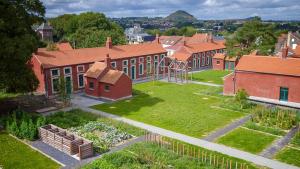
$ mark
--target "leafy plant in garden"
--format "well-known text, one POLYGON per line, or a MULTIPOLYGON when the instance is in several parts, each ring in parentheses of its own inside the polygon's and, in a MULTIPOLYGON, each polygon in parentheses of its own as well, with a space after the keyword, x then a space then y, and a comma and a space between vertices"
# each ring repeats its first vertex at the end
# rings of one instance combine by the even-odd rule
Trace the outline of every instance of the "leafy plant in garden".
POLYGON ((296 125, 298 120, 297 117, 297 113, 296 111, 288 110, 284 110, 277 108, 270 109, 268 108, 262 107, 258 107, 252 110, 252 121, 261 125, 271 127, 280 128, 286 130, 290 129, 291 128, 296 125))
POLYGON ((98 121, 92 121, 82 126, 71 128, 70 131, 75 133, 79 135, 92 141, 94 145, 97 152, 104 152, 108 150, 112 146, 118 143, 129 139, 133 136, 125 132, 119 130, 112 126, 110 126, 102 122, 98 121))
POLYGON ((241 89, 240 91, 239 89, 235 96, 235 101, 237 101, 240 105, 242 109, 247 107, 248 103, 247 98, 248 100, 249 95, 247 93, 245 89, 241 89))

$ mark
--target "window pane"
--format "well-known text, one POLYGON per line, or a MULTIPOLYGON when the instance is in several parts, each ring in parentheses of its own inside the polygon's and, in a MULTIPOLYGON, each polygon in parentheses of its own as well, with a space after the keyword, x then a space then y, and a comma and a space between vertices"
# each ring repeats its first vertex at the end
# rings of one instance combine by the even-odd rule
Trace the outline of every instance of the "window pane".
POLYGON ((54 76, 58 76, 59 74, 58 73, 58 69, 53 69, 55 70, 51 70, 51 75, 54 76))
POLYGON ((64 73, 66 74, 70 74, 71 73, 71 69, 70 68, 66 68, 65 70, 64 68, 64 73))
POLYGON ((83 87, 84 85, 84 77, 81 73, 81 75, 79 75, 79 80, 78 78, 79 82, 79 87, 83 87))
POLYGON ((57 78, 53 79, 52 80, 53 88, 53 92, 58 92, 59 90, 59 79, 57 78))

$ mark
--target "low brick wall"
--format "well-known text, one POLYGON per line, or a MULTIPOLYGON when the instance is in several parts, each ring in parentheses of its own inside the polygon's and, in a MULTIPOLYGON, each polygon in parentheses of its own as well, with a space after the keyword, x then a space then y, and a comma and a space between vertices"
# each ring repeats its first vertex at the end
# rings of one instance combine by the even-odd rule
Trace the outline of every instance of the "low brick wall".
POLYGON ((72 155, 76 155, 80 160, 86 158, 93 156, 94 152, 93 151, 93 142, 90 141, 78 136, 71 133, 64 129, 63 129, 51 124, 47 125, 46 125, 39 128, 39 135, 41 140, 45 143, 67 154, 72 155))

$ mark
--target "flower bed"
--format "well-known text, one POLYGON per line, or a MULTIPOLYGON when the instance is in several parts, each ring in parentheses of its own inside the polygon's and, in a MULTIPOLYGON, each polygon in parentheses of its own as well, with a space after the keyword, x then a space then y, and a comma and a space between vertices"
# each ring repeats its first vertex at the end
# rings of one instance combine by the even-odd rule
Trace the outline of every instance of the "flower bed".
POLYGON ((95 151, 101 153, 108 151, 111 147, 121 142, 129 139, 133 137, 133 136, 125 132, 119 130, 112 126, 106 124, 100 121, 92 121, 82 126, 77 127, 73 127, 69 129, 72 132, 93 142, 95 151))

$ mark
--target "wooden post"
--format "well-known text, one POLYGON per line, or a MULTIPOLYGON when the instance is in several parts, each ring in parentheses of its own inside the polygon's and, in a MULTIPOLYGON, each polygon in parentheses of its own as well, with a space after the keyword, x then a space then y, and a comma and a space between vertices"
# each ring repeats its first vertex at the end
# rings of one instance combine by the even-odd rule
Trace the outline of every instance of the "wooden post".
POLYGON ((178 143, 177 141, 177 156, 179 153, 178 147, 179 149, 178 144, 178 143))
POLYGON ((217 155, 217 161, 216 166, 218 169, 219 163, 219 157, 217 155))
POLYGON ((183 157, 185 154, 185 147, 183 143, 183 157))
POLYGON ((235 169, 238 169, 238 163, 236 161, 235 169))
POLYGON ((212 154, 210 152, 210 158, 209 163, 211 166, 212 162, 212 154))
POLYGON ((232 169, 232 160, 230 160, 230 164, 229 165, 230 167, 228 168, 232 169))
POLYGON ((221 168, 224 168, 224 158, 223 156, 221 168))

